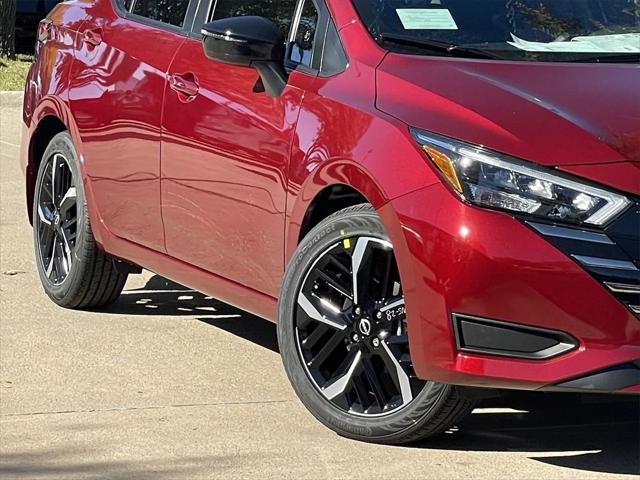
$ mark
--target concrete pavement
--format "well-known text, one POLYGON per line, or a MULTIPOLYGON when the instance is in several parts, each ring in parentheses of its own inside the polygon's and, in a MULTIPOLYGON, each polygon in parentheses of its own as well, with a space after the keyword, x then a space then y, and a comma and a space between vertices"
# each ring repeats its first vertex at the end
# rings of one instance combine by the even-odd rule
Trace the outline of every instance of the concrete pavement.
POLYGON ((598 397, 599 404, 587 397, 531 394, 510 396, 486 402, 458 427, 439 438, 411 447, 389 447, 363 444, 338 437, 315 421, 296 398, 281 367, 273 325, 148 272, 131 278, 119 302, 106 313, 68 312, 53 305, 42 292, 35 270, 30 231, 25 214, 23 186, 18 160, 20 101, 0 93, 0 479, 96 479, 304 478, 397 479, 401 478, 574 479, 630 478, 639 473, 640 429, 638 400, 620 403, 616 398, 598 397))

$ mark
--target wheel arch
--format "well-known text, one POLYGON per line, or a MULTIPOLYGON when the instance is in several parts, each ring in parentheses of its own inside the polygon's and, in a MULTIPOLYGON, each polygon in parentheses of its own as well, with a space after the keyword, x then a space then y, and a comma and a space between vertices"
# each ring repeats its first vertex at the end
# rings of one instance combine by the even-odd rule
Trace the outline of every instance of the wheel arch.
POLYGON ((359 204, 366 203, 370 203, 361 193, 349 185, 343 184, 333 184, 326 187, 318 193, 309 205, 303 219, 298 236, 298 242, 299 244, 309 231, 323 220, 334 213, 345 208, 359 204))
POLYGON ((369 203, 376 210, 390 240, 393 244, 404 289, 410 291, 415 289, 416 282, 410 254, 401 220, 395 211, 391 201, 394 197, 390 196, 368 171, 361 165, 353 161, 339 160, 323 164, 315 169, 298 188, 290 184, 289 192, 294 192, 289 199, 285 257, 285 265, 289 264, 294 252, 306 234, 327 217, 342 209, 362 203, 369 203))
POLYGON ((27 210, 30 223, 33 224, 33 202, 38 170, 44 153, 51 140, 55 135, 68 130, 64 122, 57 116, 53 114, 45 114, 39 121, 33 132, 29 143, 28 152, 26 183, 26 194, 27 210))
POLYGON ((384 205, 388 199, 382 188, 362 166, 354 162, 346 160, 335 160, 318 167, 306 178, 299 188, 290 188, 289 191, 298 191, 295 195, 290 197, 289 201, 285 259, 288 262, 297 246, 307 233, 323 220, 332 214, 342 209, 362 203, 369 203, 376 209, 384 205))
POLYGON ((52 138, 56 135, 64 131, 68 132, 72 139, 74 146, 79 157, 79 168, 84 181, 85 179, 82 145, 77 127, 67 99, 59 96, 47 95, 39 101, 34 110, 31 120, 26 127, 29 133, 28 142, 23 142, 22 159, 26 174, 26 196, 28 216, 31 223, 33 219, 33 196, 38 170, 43 154, 52 138))

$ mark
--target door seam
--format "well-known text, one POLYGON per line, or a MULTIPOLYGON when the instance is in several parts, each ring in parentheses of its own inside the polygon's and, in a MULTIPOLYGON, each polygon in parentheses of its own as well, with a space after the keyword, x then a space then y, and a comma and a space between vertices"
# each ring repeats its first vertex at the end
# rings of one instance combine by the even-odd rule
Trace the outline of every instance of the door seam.
POLYGON ((163 158, 164 126, 166 100, 168 92, 168 80, 171 70, 171 68, 177 56, 187 39, 185 38, 177 47, 166 69, 165 73, 160 121, 160 130, 159 134, 160 138, 159 153, 159 190, 160 212, 160 220, 162 228, 163 238, 164 252, 168 254, 166 231, 164 217, 163 194, 163 173, 162 162, 163 158))

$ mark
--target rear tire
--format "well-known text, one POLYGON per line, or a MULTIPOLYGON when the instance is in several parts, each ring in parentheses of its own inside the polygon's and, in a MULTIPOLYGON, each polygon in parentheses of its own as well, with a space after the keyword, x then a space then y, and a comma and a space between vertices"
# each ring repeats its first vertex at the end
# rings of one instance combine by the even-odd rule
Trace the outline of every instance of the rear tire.
POLYGON ((401 444, 416 441, 445 431, 470 412, 477 402, 466 397, 454 386, 417 379, 410 360, 404 317, 404 301, 392 247, 379 218, 370 205, 365 204, 345 209, 325 219, 306 236, 296 251, 286 273, 279 300, 278 337, 283 364, 295 391, 308 410, 323 424, 343 436, 364 441, 389 444, 401 444), (375 285, 384 285, 371 301, 364 292, 367 280, 372 286, 369 291, 376 290, 375 285), (381 372, 376 376, 371 374, 374 364, 381 372), (322 363, 311 368, 319 355, 322 363), (332 354, 321 351, 329 344, 332 354), (346 338, 338 338, 344 330, 346 338), (336 257, 325 261, 327 255, 336 257))
POLYGON ((66 131, 56 135, 49 144, 41 160, 35 187, 33 211, 34 243, 38 273, 45 292, 56 304, 69 309, 95 309, 104 307, 116 301, 125 285, 128 275, 118 271, 113 258, 99 249, 92 233, 77 156, 71 137, 66 131))

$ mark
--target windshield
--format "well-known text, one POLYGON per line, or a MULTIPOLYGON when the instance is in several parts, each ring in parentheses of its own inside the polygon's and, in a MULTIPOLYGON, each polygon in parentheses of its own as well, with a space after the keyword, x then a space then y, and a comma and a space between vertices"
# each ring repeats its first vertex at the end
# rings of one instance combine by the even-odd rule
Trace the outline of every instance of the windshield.
POLYGON ((456 56, 465 56, 465 52, 487 52, 487 58, 536 61, 636 61, 640 60, 640 0, 352 0, 364 23, 376 41, 386 48, 404 53, 446 55, 456 52, 456 56), (433 47, 441 42, 440 51, 433 47), (442 45, 456 48, 443 49, 442 45))

